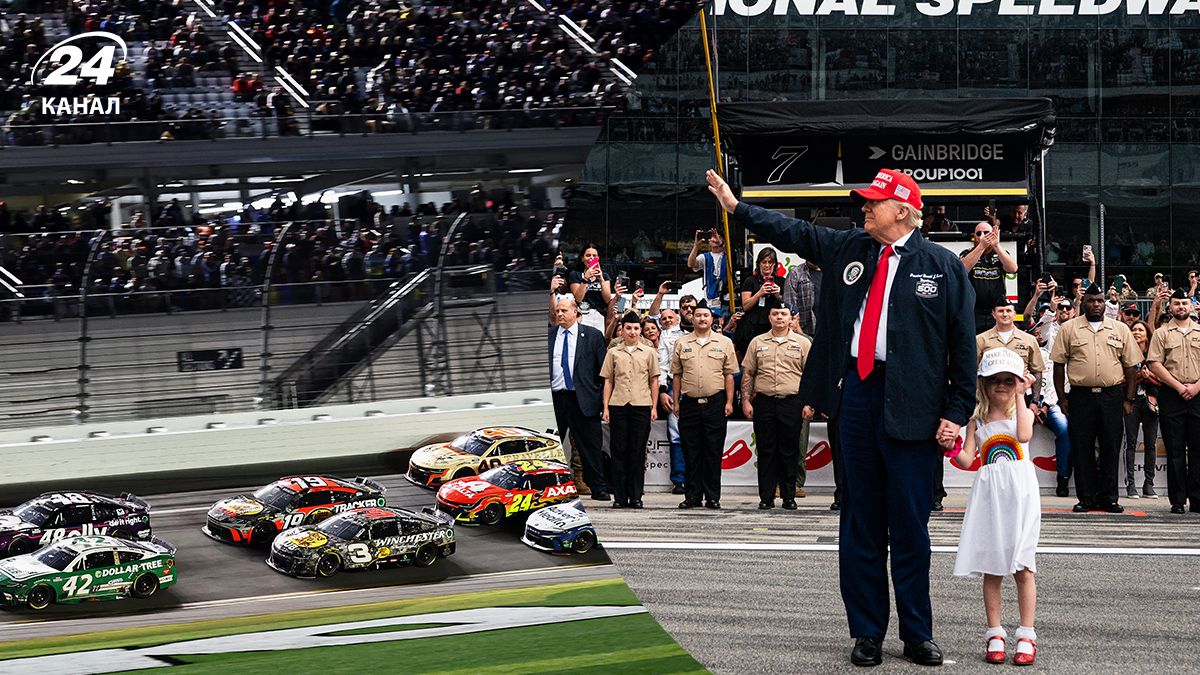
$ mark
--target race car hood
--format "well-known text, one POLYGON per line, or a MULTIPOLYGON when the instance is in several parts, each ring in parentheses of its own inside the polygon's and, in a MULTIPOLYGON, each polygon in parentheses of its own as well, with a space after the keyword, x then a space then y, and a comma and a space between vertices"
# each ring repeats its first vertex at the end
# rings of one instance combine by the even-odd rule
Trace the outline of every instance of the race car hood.
POLYGON ((306 551, 320 548, 331 542, 333 538, 317 530, 316 526, 302 526, 284 531, 275 538, 272 547, 279 550, 289 552, 306 551))
POLYGON ((449 443, 427 445, 414 452, 411 458, 411 463, 424 468, 435 469, 447 468, 461 462, 466 455, 450 447, 449 443))
POLYGON ((10 512, 0 512, 0 532, 8 532, 25 530, 30 529, 36 529, 36 526, 26 522, 10 512))
POLYGON ((453 503, 472 504, 476 502, 485 495, 505 492, 505 490, 497 487, 486 481, 475 478, 463 478, 443 485, 438 492, 438 498, 444 501, 453 503))
POLYGON ((58 571, 40 562, 30 555, 20 555, 0 561, 0 584, 10 581, 23 581, 41 575, 58 571))
POLYGON ((529 517, 527 523, 528 527, 544 532, 567 531, 590 524, 590 518, 579 506, 579 499, 572 502, 547 507, 539 510, 529 517))
POLYGON ((249 521, 258 520, 269 517, 277 511, 249 496, 242 495, 232 498, 219 501, 207 512, 209 517, 221 522, 236 521, 249 521))

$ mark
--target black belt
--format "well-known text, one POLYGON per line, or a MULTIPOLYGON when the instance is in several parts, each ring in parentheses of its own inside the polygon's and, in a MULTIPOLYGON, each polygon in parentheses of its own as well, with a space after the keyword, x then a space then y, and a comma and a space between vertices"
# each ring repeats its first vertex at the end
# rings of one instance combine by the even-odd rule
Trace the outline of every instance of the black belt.
POLYGON ((756 395, 777 400, 785 400, 795 398, 799 395, 797 394, 778 395, 774 395, 763 393, 759 393, 756 395))
POLYGON ((1098 394, 1118 390, 1123 390, 1125 386, 1124 384, 1115 385, 1104 387, 1098 387, 1072 386, 1072 392, 1077 390, 1083 393, 1087 393, 1098 394))
POLYGON ((704 397, 695 397, 684 395, 680 397, 687 401, 692 401, 701 405, 709 403, 713 399, 719 396, 723 397, 725 393, 723 390, 714 394, 704 397))

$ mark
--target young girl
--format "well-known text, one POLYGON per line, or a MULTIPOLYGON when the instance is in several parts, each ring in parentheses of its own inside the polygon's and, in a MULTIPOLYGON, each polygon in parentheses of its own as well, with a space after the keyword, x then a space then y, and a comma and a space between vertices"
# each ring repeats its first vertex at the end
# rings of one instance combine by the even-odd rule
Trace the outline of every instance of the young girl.
POLYGON ((1034 420, 1033 414, 1020 398, 1033 376, 1025 377, 1023 360, 1015 353, 1002 347, 985 351, 981 360, 977 390, 977 409, 968 424, 963 448, 946 453, 958 467, 968 469, 978 460, 980 465, 972 486, 963 523, 955 569, 955 576, 983 577, 983 593, 988 628, 985 635, 985 662, 1002 664, 1006 658, 1006 632, 1001 623, 1001 583, 1004 576, 1013 575, 1017 584, 1020 625, 1015 634, 1017 641, 1013 664, 1032 665, 1036 655, 1035 615, 1036 611, 1035 555, 1040 529, 1040 505, 1038 481, 1026 447, 1032 436, 1034 420))

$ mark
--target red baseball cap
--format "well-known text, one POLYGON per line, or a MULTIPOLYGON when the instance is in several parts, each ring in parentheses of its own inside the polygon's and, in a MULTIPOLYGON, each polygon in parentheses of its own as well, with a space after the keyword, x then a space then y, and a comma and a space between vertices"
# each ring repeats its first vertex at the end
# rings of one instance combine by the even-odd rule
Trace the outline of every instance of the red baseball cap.
POLYGON ((922 202, 919 187, 912 177, 902 172, 889 169, 881 169, 873 180, 868 188, 851 190, 851 198, 860 203, 865 200, 883 200, 894 199, 909 204, 918 210, 922 209, 922 202))

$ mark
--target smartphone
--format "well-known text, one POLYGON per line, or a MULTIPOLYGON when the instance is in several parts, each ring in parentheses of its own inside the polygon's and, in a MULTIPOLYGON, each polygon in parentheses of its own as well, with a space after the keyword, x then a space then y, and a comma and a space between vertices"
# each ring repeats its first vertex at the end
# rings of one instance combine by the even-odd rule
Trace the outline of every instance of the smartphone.
POLYGON ((617 277, 616 282, 617 285, 626 288, 628 291, 629 282, 629 278, 622 274, 617 277))
POLYGON ((987 207, 989 211, 989 213, 994 214, 996 213, 996 201, 993 199, 989 199, 987 203, 987 207))
POLYGON ((696 230, 695 235, 696 239, 699 240, 708 239, 708 233, 704 230, 696 230))
POLYGON ((589 269, 601 266, 600 265, 600 260, 598 257, 593 259, 589 262, 587 266, 589 269))
POLYGON ((644 292, 644 280, 639 280, 634 283, 634 291, 640 291, 644 292))
POLYGON ((1048 273, 1044 273, 1040 278, 1041 283, 1048 284, 1052 279, 1052 275, 1048 273))
POLYGON ((1092 251, 1092 246, 1089 244, 1085 244, 1083 247, 1083 253, 1084 257, 1087 257, 1092 251))

